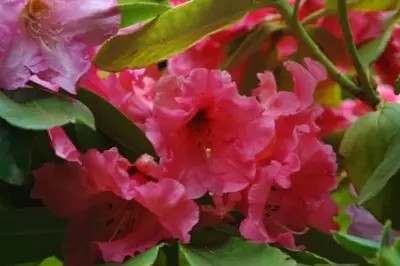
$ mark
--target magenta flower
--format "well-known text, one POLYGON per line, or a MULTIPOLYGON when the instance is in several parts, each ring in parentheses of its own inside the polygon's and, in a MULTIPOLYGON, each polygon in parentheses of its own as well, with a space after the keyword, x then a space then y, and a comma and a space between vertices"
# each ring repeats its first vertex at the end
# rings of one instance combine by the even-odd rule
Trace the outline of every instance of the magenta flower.
POLYGON ((0 87, 6 89, 14 89, 24 86, 29 79, 34 75, 43 80, 59 86, 74 94, 76 90, 75 85, 83 74, 90 68, 90 62, 87 48, 97 46, 117 31, 120 19, 118 8, 112 0, 13 0, 11 1, 1 1, 0 6, 0 62, 2 66, 0 73, 0 87))
POLYGON ((186 196, 184 187, 175 180, 165 179, 158 182, 153 182, 153 178, 138 171, 136 167, 120 156, 115 148, 101 153, 96 150, 91 150, 80 157, 81 165, 74 162, 69 162, 63 165, 47 164, 34 172, 36 180, 32 193, 32 197, 42 199, 46 206, 57 215, 68 218, 67 233, 65 247, 66 265, 91 265, 99 258, 109 261, 121 262, 127 257, 146 250, 154 246, 162 240, 173 238, 177 238, 186 243, 190 238, 188 233, 198 221, 199 217, 198 206, 186 196))
POLYGON ((190 197, 197 198, 202 196, 207 191, 217 194, 239 191, 249 185, 255 174, 255 157, 269 142, 273 133, 273 124, 271 119, 262 115, 263 109, 253 96, 249 98, 240 96, 237 91, 236 85, 232 82, 228 73, 214 70, 196 69, 188 76, 183 77, 167 76, 161 79, 157 85, 158 93, 155 100, 153 110, 153 116, 146 121, 145 129, 149 138, 153 143, 161 159, 161 164, 165 170, 165 176, 179 180, 186 188, 190 197))
POLYGON ((243 236, 256 242, 269 243, 278 243, 290 247, 295 247, 293 234, 304 233, 310 225, 326 232, 338 228, 332 219, 338 210, 329 193, 336 187, 336 164, 335 155, 331 147, 320 142, 316 136, 319 130, 314 121, 321 113, 321 108, 313 104, 313 94, 318 82, 326 78, 325 69, 318 63, 306 58, 307 69, 295 62, 286 62, 285 66, 293 77, 295 92, 277 91, 275 80, 272 74, 268 72, 260 75, 260 87, 255 91, 265 109, 264 115, 273 117, 275 121, 275 134, 272 142, 257 156, 258 162, 257 177, 246 194, 243 210, 246 216, 240 227, 243 236))

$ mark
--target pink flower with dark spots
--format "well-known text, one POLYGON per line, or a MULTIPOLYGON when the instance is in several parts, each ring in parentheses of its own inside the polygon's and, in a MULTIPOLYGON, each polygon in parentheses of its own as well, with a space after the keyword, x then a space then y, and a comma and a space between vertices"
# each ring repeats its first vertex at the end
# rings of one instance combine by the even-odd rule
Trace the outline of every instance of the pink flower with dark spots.
POLYGON ((118 30, 120 19, 118 7, 114 0, 15 0, 11 1, 1 1, 0 6, 1 15, 0 22, 0 62, 2 66, 0 70, 0 87, 6 89, 16 89, 25 85, 28 80, 33 76, 60 87, 71 93, 76 93, 76 84, 81 77, 90 67, 88 48, 99 45, 118 30))
POLYGON ((177 179, 185 186, 190 197, 198 198, 208 191, 215 194, 219 194, 239 191, 249 185, 255 174, 255 157, 269 142, 273 133, 273 122, 270 118, 263 116, 263 109, 254 97, 243 97, 238 94, 236 86, 231 80, 228 73, 214 70, 196 69, 187 76, 178 77, 174 76, 167 76, 161 79, 157 85, 158 90, 154 104, 153 115, 147 121, 145 127, 146 134, 153 143, 161 159, 161 164, 164 169, 166 176, 177 179))
POLYGON ((336 188, 336 161, 335 154, 330 146, 323 144, 318 138, 319 129, 315 122, 316 118, 321 114, 322 108, 313 104, 313 94, 318 83, 326 78, 326 71, 320 64, 309 59, 305 59, 306 67, 294 62, 285 62, 285 66, 293 78, 294 92, 278 91, 273 75, 269 71, 259 75, 261 86, 254 91, 264 108, 264 115, 274 118, 275 124, 275 135, 270 143, 257 157, 257 174, 254 182, 244 194, 244 203, 240 204, 241 208, 246 216, 240 227, 241 232, 244 237, 257 242, 266 243, 277 243, 291 248, 295 247, 294 235, 304 233, 311 226, 326 232, 336 229, 337 225, 332 220, 337 211, 337 208, 329 193, 336 188))
POLYGON ((80 157, 81 164, 70 162, 60 165, 48 163, 34 172, 36 182, 32 193, 32 197, 41 199, 47 207, 57 215, 68 219, 66 239, 64 250, 66 257, 66 266, 91 265, 98 259, 102 259, 108 262, 121 262, 128 257, 144 251, 156 245, 161 241, 172 238, 177 238, 186 243, 190 240, 189 232, 199 219, 199 213, 197 205, 187 197, 184 187, 176 181, 171 179, 164 179, 158 182, 152 177, 142 173, 125 159, 119 155, 115 148, 101 153, 96 150, 90 150, 80 157))

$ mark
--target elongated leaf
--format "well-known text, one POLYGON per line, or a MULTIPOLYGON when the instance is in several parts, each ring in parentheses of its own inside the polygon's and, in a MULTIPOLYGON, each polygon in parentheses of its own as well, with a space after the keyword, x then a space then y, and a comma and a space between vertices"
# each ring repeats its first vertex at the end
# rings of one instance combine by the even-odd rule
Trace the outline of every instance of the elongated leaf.
POLYGON ((305 265, 338 265, 329 260, 311 252, 303 250, 296 250, 284 249, 283 251, 289 255, 291 256, 291 258, 295 260, 298 264, 301 263, 305 265))
POLYGON ((376 61, 379 57, 384 51, 390 41, 393 30, 393 24, 399 19, 400 13, 396 14, 385 22, 384 30, 381 35, 360 47, 359 52, 362 63, 366 66, 369 66, 376 61))
POLYGON ((65 221, 56 218, 43 208, 28 208, 10 211, 0 212, 0 243, 1 265, 11 265, 33 261, 40 261, 45 258, 55 254, 59 254, 65 226, 65 221))
POLYGON ((232 24, 237 21, 249 11, 257 8, 272 1, 268 0, 259 1, 249 0, 233 1, 229 0, 193 0, 188 3, 169 10, 164 13, 141 28, 131 33, 117 36, 110 40, 101 48, 94 61, 99 68, 109 71, 119 71, 127 67, 140 68, 160 61, 168 58, 184 50, 204 37, 232 24))
POLYGON ((129 26, 139 22, 147 20, 153 18, 158 15, 166 11, 170 8, 168 4, 168 1, 164 0, 118 0, 122 20, 120 26, 121 28, 129 26))
POLYGON ((165 256, 163 252, 161 250, 162 244, 161 244, 131 259, 124 263, 124 266, 160 266, 165 265, 165 256))
POLYGON ((400 132, 393 137, 393 140, 389 146, 387 152, 386 152, 382 161, 375 170, 370 178, 366 182, 362 188, 360 194, 358 202, 362 204, 369 200, 378 194, 386 185, 389 181, 400 169, 400 132))
POLYGON ((13 185, 21 185, 27 182, 27 178, 31 171, 31 150, 33 138, 33 132, 29 131, 26 131, 13 127, 0 118, 0 180, 13 185))
MULTIPOLYGON (((97 128, 102 132, 115 141, 133 152, 133 157, 137 157, 142 154, 145 153, 155 156, 155 152, 152 145, 141 130, 135 126, 133 122, 131 121, 114 107, 99 96, 85 89, 79 89, 78 98, 89 107, 95 116, 97 128)), ((132 160, 137 158, 128 158, 132 160)))
POLYGON ((296 265, 296 262, 287 255, 278 249, 267 245, 262 245, 254 244, 239 238, 232 238, 226 243, 218 248, 196 249, 185 246, 180 246, 180 265, 187 266, 239 266, 248 265, 267 266, 274 265, 285 266, 296 265))
POLYGON ((379 251, 379 243, 374 241, 364 239, 346 234, 342 233, 336 233, 335 232, 334 237, 339 244, 349 251, 363 257, 372 258, 376 256, 378 251, 379 251))
POLYGON ((88 125, 94 129, 94 119, 89 109, 79 101, 69 98, 63 98, 53 95, 48 95, 47 97, 21 103, 13 101, 2 92, 0 90, 0 118, 2 118, 14 126, 26 129, 39 130, 45 130, 55 126, 61 126, 70 123, 80 122, 88 125))
POLYGON ((397 140, 400 128, 400 105, 396 104, 385 104, 380 111, 369 113, 358 120, 353 125, 346 133, 342 142, 340 152, 343 155, 345 167, 353 184, 358 191, 362 191, 362 196, 361 200, 364 201, 372 196, 374 197, 365 203, 365 207, 379 220, 383 222, 389 219, 393 221, 393 228, 400 228, 400 217, 397 206, 394 202, 398 202, 400 196, 397 190, 400 180, 397 163, 393 164, 396 156, 394 151, 390 151, 397 145, 397 140), (383 187, 379 182, 387 182, 390 178, 390 181, 383 187), (378 187, 373 187, 372 183, 375 183, 378 187), (368 182, 371 182, 365 189, 364 188, 368 182), (391 166, 387 161, 392 161, 391 166), (382 178, 382 181, 377 180, 382 178), (369 180, 373 177, 372 181, 369 180))
POLYGON ((311 252, 340 265, 341 264, 352 264, 359 265, 364 262, 364 259, 353 253, 349 251, 340 245, 333 239, 332 235, 325 234, 311 228, 306 234, 297 236, 296 239, 296 245, 302 245, 307 247, 307 251, 311 252))
POLYGON ((384 225, 383 228, 380 241, 380 248, 382 248, 390 246, 392 232, 391 227, 391 221, 387 221, 384 225))
POLYGON ((383 248, 383 249, 380 254, 380 259, 379 257, 380 262, 379 265, 388 266, 395 266, 400 265, 400 239, 398 239, 393 246, 383 248))
POLYGON ((258 52, 261 47, 267 36, 282 29, 284 26, 278 23, 273 24, 269 24, 261 25, 247 35, 243 42, 241 42, 240 46, 234 51, 224 63, 222 67, 224 69, 228 69, 232 67, 235 67, 244 62, 248 58, 258 52))

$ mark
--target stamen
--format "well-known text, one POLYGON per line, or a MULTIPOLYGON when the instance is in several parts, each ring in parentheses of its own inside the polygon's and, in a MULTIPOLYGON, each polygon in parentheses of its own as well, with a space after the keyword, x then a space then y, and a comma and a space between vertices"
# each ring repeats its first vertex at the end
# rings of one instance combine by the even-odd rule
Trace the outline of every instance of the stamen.
POLYGON ((25 27, 26 32, 32 39, 37 41, 44 47, 50 50, 54 50, 55 49, 59 39, 59 35, 63 29, 62 25, 56 18, 52 13, 52 0, 28 0, 27 4, 24 7, 21 12, 21 16, 22 22, 25 27))

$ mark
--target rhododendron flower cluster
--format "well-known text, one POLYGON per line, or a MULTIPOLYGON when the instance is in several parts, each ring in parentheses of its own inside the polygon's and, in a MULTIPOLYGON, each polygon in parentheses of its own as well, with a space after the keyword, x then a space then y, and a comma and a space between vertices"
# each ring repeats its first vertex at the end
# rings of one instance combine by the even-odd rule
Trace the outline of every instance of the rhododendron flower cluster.
POLYGON ((0 256, 0 265, 50 264, 60 258, 66 266, 99 265, 103 263, 162 265, 303 265, 368 262, 383 265, 400 265, 396 242, 392 245, 391 238, 400 235, 389 228, 400 229, 400 220, 396 206, 399 171, 398 165, 400 116, 400 35, 398 2, 369 3, 365 1, 281 0, 240 1, 222 0, 163 0, 159 1, 87 0, 1 0, 0 9, 0 225, 12 224, 12 233, 0 230, 0 244, 7 254, 0 256), (30 247, 29 262, 8 254, 8 241, 11 248, 22 245, 21 234, 30 247), (40 240, 44 246, 63 224, 65 231, 59 253, 53 247, 36 249, 40 240), (328 254, 306 240, 309 236, 330 240, 328 254), (32 230, 37 240, 35 245, 30 238, 32 230))
POLYGON ((240 96, 228 73, 215 70, 195 69, 185 76, 165 75, 155 85, 156 91, 150 114, 144 125, 144 130, 154 145, 161 162, 157 165, 150 156, 144 156, 132 165, 114 149, 102 152, 91 150, 81 156, 60 127, 49 131, 54 148, 58 155, 71 162, 61 165, 47 164, 35 172, 36 181, 32 196, 42 199, 47 206, 57 214, 68 218, 69 222, 66 244, 67 263, 71 265, 93 260, 97 255, 107 261, 121 261, 137 252, 141 252, 168 238, 177 238, 189 242, 189 232, 199 220, 199 208, 193 200, 209 194, 217 203, 221 197, 228 196, 228 202, 217 204, 215 211, 222 217, 237 206, 246 217, 240 227, 243 237, 259 242, 276 243, 295 248, 293 234, 303 233, 310 225, 328 232, 338 227, 331 218, 336 214, 336 207, 328 193, 336 187, 335 170, 335 156, 330 147, 320 142, 316 137, 319 130, 314 121, 320 115, 321 109, 312 102, 313 92, 318 82, 326 78, 325 69, 316 62, 306 59, 307 69, 295 62, 287 62, 286 67, 292 73, 296 88, 294 92, 278 92, 273 75, 268 72, 260 75, 260 86, 251 97, 240 96))

